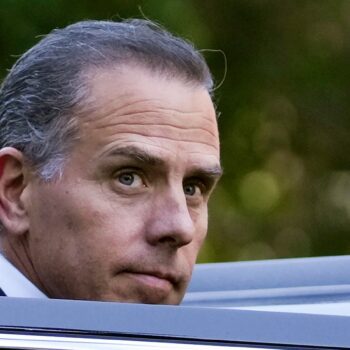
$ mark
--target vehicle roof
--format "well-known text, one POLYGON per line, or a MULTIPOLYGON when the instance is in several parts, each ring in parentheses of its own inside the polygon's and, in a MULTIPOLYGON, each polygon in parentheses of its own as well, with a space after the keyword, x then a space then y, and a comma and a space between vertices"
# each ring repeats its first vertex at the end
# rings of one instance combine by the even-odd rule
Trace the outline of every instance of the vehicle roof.
POLYGON ((297 345, 323 347, 350 347, 350 314, 340 316, 333 312, 323 312, 320 316, 307 310, 307 305, 317 306, 347 304, 350 298, 349 287, 350 276, 348 267, 350 262, 350 257, 337 257, 230 263, 208 264, 196 266, 192 282, 183 304, 179 306, 129 304, 102 302, 12 298, 4 297, 0 298, 0 332, 24 331, 37 332, 75 332, 120 337, 160 338, 206 342, 219 342, 253 344, 297 345))
POLYGON ((288 259, 227 263, 206 264, 196 265, 192 280, 182 305, 224 307, 241 307, 262 310, 319 313, 339 315, 350 315, 350 256, 337 256, 331 257, 288 259), (307 309, 306 305, 314 305, 307 309))

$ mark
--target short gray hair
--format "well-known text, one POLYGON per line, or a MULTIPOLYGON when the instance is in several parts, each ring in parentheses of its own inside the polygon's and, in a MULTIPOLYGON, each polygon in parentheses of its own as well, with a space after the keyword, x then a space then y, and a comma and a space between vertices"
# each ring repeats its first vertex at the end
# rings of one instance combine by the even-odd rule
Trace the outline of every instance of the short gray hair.
POLYGON ((26 160, 43 180, 49 181, 62 172, 64 161, 79 135, 78 123, 75 114, 81 102, 88 97, 88 89, 83 74, 89 68, 97 68, 132 62, 169 76, 179 78, 187 82, 203 86, 211 93, 213 84, 212 77, 203 57, 190 43, 173 35, 158 25, 148 20, 133 19, 121 22, 101 21, 84 21, 73 24, 61 29, 55 29, 21 57, 12 68, 0 87, 0 149, 4 147, 13 147, 23 152, 26 160))

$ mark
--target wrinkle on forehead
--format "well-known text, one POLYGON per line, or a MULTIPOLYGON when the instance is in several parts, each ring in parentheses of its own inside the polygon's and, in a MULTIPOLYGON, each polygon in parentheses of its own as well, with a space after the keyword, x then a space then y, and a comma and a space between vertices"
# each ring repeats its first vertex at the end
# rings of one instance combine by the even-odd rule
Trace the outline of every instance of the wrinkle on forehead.
POLYGON ((165 140, 163 141, 180 142, 179 147, 183 146, 187 143, 191 144, 204 145, 213 149, 213 151, 218 151, 219 147, 217 130, 209 125, 201 126, 198 125, 198 121, 192 126, 187 125, 186 121, 177 119, 177 126, 173 123, 169 123, 169 118, 156 118, 161 119, 162 123, 155 121, 153 117, 144 114, 144 118, 138 118, 133 122, 124 122, 125 120, 124 116, 116 118, 110 118, 109 123, 101 123, 89 132, 93 135, 103 134, 103 138, 100 138, 102 142, 109 141, 113 141, 115 138, 120 139, 134 138, 139 136, 138 141, 140 138, 147 139, 153 139, 155 142, 165 140))
MULTIPOLYGON (((206 110, 205 114, 216 113, 208 91, 205 87, 195 82, 189 83, 182 80, 181 77, 170 77, 131 64, 117 67, 90 69, 85 75, 87 80, 90 92, 89 96, 85 102, 83 109, 87 117, 98 107, 98 112, 102 119, 104 114, 108 114, 113 113, 113 108, 117 107, 119 114, 134 114, 135 110, 142 109, 147 111, 147 106, 152 109, 164 108, 164 100, 167 99, 168 107, 174 111, 185 113, 188 112, 194 112, 192 103, 186 105, 179 103, 177 94, 183 103, 181 94, 176 93, 169 99, 167 86, 173 90, 184 91, 183 95, 190 92, 193 98, 197 99, 202 97, 197 94, 194 96, 193 92, 201 92, 207 95, 210 102, 209 107, 211 111, 206 110), (158 84, 166 88, 165 89, 159 88, 158 84), (99 102, 103 99, 103 105, 99 102), (146 89, 145 84, 149 84, 146 89)), ((203 112, 203 106, 201 106, 201 112, 203 112)))
POLYGON ((104 114, 100 113, 99 121, 96 121, 97 126, 104 123, 107 118, 107 123, 111 116, 116 117, 125 117, 125 121, 119 122, 120 123, 131 124, 140 121, 140 117, 144 117, 145 115, 152 116, 159 124, 166 123, 170 124, 168 121, 164 120, 164 115, 171 117, 174 125, 178 124, 183 126, 183 121, 186 121, 189 126, 196 126, 197 123, 194 119, 194 117, 198 117, 202 119, 201 122, 209 126, 216 124, 216 120, 201 111, 187 111, 189 112, 174 109, 166 108, 159 106, 149 104, 145 106, 140 106, 136 109, 135 105, 131 106, 134 110, 126 112, 120 108, 116 108, 109 110, 104 114), (175 123, 179 121, 181 123, 175 123))
MULTIPOLYGON (((111 114, 121 115, 128 116, 137 115, 140 110, 146 113, 149 112, 153 112, 154 110, 158 110, 165 113, 176 112, 180 113, 184 115, 190 114, 203 113, 203 111, 187 110, 184 105, 182 109, 176 108, 175 105, 168 108, 162 107, 162 100, 156 98, 140 99, 136 99, 133 95, 129 93, 127 94, 121 94, 117 102, 113 97, 106 100, 103 106, 98 106, 98 110, 101 119, 103 119, 111 114), (133 101, 130 104, 130 98, 133 101), (125 99, 127 102, 123 103, 125 99)), ((89 119, 89 115, 96 110, 96 105, 90 103, 89 108, 83 109, 87 115, 85 118, 89 119), (90 113, 86 113, 87 111, 90 113)), ((209 121, 212 121, 212 111, 215 115, 214 105, 211 111, 204 111, 209 114, 204 114, 203 117, 209 121)))
MULTIPOLYGON (((179 109, 174 106, 167 108, 161 105, 161 102, 156 99, 138 100, 134 97, 125 104, 120 106, 121 101, 111 100, 104 103, 103 106, 95 106, 94 109, 90 109, 90 113, 87 113, 82 122, 93 122, 96 128, 102 128, 118 124, 120 125, 141 124, 145 125, 158 124, 165 124, 180 128, 198 128, 198 122, 197 118, 201 119, 200 122, 200 128, 209 130, 212 129, 216 130, 216 119, 214 109, 208 110, 193 110, 179 109), (153 118, 150 123, 146 117, 153 118), (98 112, 98 118, 95 117, 98 112)), ((217 137, 217 133, 211 132, 213 136, 217 137)))
MULTIPOLYGON (((178 140, 180 139, 176 138, 172 138, 168 136, 158 135, 156 134, 151 136, 151 135, 144 133, 138 132, 132 131, 134 132, 119 132, 118 135, 122 136, 120 137, 131 135, 136 135, 147 138, 154 138, 167 140, 176 142, 180 141, 184 143, 203 145, 213 148, 215 150, 217 150, 217 147, 213 146, 214 145, 208 142, 197 140, 192 140, 191 138, 178 140)), ((201 152, 196 152, 199 153, 201 152)))
MULTIPOLYGON (((115 126, 126 127, 131 125, 148 126, 155 125, 155 123, 153 122, 147 122, 147 120, 143 121, 145 122, 140 123, 136 123, 131 121, 129 122, 119 122, 117 121, 108 125, 104 125, 98 126, 95 128, 97 129, 101 128, 102 129, 115 126)), ((186 131, 190 131, 189 130, 188 126, 184 126, 183 124, 179 123, 179 125, 174 124, 170 123, 159 123, 161 124, 156 124, 157 126, 164 127, 172 128, 186 131)), ((197 130, 206 132, 215 137, 217 134, 209 129, 207 129, 203 127, 194 126, 190 128, 194 131, 197 130)))
POLYGON ((208 153, 219 152, 219 146, 217 124, 214 107, 208 93, 203 87, 187 85, 178 80, 170 80, 163 77, 150 75, 150 72, 141 69, 141 71, 127 71, 123 73, 113 70, 104 72, 91 78, 91 97, 83 116, 79 119, 83 133, 88 138, 95 139, 101 147, 106 147, 108 143, 114 143, 117 139, 126 141, 131 138, 137 138, 138 142, 164 143, 169 142, 177 142, 190 150, 196 143, 199 148, 204 146, 213 149, 208 153))

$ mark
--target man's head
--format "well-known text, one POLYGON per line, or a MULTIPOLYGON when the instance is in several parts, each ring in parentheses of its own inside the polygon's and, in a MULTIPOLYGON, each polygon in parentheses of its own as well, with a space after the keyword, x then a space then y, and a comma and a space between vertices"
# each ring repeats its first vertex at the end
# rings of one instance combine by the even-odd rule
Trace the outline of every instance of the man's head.
POLYGON ((3 226, 2 240, 3 252, 12 261, 37 285, 51 297, 176 304, 180 302, 190 278, 193 265, 207 230, 207 201, 220 173, 219 146, 215 113, 210 96, 212 82, 209 71, 202 57, 191 45, 146 21, 134 20, 121 23, 88 21, 55 31, 26 53, 15 65, 3 83, 0 94, 0 220, 3 226))

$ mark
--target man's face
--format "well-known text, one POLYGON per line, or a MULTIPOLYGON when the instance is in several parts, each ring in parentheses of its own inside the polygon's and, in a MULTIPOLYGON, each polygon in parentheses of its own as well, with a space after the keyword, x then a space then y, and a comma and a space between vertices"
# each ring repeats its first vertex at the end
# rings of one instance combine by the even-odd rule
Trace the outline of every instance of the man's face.
POLYGON ((141 68, 127 66, 121 69, 94 70, 89 76, 91 92, 84 112, 79 118, 81 137, 69 156, 61 179, 52 183, 33 182, 27 189, 30 193, 28 246, 34 269, 43 287, 49 296, 58 298, 86 299, 134 302, 176 304, 180 302, 190 279, 193 266, 207 231, 207 201, 220 173, 218 131, 213 105, 206 90, 175 79, 171 80, 141 68))

